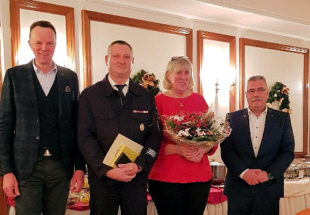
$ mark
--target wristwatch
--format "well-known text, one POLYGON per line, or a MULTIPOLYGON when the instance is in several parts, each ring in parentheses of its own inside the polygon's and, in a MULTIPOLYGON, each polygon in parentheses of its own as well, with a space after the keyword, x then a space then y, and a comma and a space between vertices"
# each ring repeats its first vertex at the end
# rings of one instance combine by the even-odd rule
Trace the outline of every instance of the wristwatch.
POLYGON ((267 172, 267 176, 269 180, 275 179, 273 178, 275 177, 271 174, 273 173, 267 172))

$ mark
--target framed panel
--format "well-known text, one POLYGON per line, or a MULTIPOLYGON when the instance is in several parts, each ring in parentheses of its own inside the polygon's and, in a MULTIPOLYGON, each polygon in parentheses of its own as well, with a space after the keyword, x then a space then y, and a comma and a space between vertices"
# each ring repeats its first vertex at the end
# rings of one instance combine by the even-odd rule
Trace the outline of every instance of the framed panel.
POLYGON ((236 100, 235 94, 236 89, 235 84, 235 80, 236 58, 236 40, 234 36, 231 36, 204 31, 198 31, 197 34, 197 91, 201 94, 203 93, 202 82, 201 78, 202 74, 203 64, 204 54, 204 44, 205 40, 217 41, 220 42, 227 43, 227 44, 229 48, 229 62, 230 66, 229 71, 233 73, 231 77, 232 77, 232 84, 229 91, 229 110, 230 112, 235 110, 236 100))
POLYGON ((285 45, 243 38, 239 38, 239 43, 239 96, 239 107, 240 109, 244 108, 246 102, 244 98, 245 90, 245 83, 248 75, 260 74, 265 76, 268 84, 270 88, 276 81, 284 82, 290 89, 290 95, 291 105, 293 108, 293 112, 291 116, 293 129, 295 136, 295 157, 302 157, 308 153, 308 101, 309 81, 308 77, 309 67, 309 51, 308 49, 285 45))
MULTIPOLYGON (((104 69, 100 66, 104 64, 104 57, 107 52, 106 48, 109 43, 122 38, 132 44, 132 42, 142 44, 148 44, 144 49, 149 50, 149 52, 157 51, 157 45, 152 47, 152 39, 160 37, 167 38, 174 38, 179 41, 185 40, 184 41, 183 47, 177 53, 188 56, 191 61, 192 59, 192 31, 191 29, 168 25, 152 22, 129 18, 91 11, 83 10, 82 13, 83 49, 84 79, 84 87, 90 86, 93 82, 93 81, 99 79, 94 77, 96 74, 93 73, 98 66, 101 72, 104 69), (101 40, 103 44, 91 44, 96 42, 95 36, 99 34, 102 35, 101 40), (99 32, 103 27, 105 30, 103 35, 99 32), (95 52, 97 56, 92 56, 95 52), (91 66, 96 64, 96 68, 91 66), (126 35, 123 34, 126 30, 126 35), (97 47, 102 46, 102 49, 97 47), (95 58, 99 59, 97 62, 95 58), (143 37, 140 35, 146 35, 143 37), (93 30, 95 33, 92 34, 93 30), (106 41, 112 39, 114 40, 106 41)), ((163 47, 158 54, 163 53, 168 50, 167 47, 163 47)), ((133 46, 134 52, 134 56, 136 56, 135 51, 136 45, 133 46)), ((151 60, 155 62, 161 59, 151 59, 151 60)), ((165 65, 169 62, 165 61, 165 65)), ((160 70, 162 68, 155 68, 160 70)), ((142 60, 138 58, 136 60, 142 60)), ((143 67, 138 69, 144 69, 143 67)))
MULTIPOLYGON (((75 68, 75 34, 74 13, 74 9, 69 7, 46 3, 30 0, 10 0, 11 27, 12 59, 12 66, 16 66, 18 63, 18 58, 20 50, 21 44, 21 14, 27 14, 27 10, 57 15, 64 16, 65 20, 66 43, 67 51, 67 60, 66 66, 74 70, 75 68)), ((55 26, 55 27, 57 31, 57 26, 55 26)))

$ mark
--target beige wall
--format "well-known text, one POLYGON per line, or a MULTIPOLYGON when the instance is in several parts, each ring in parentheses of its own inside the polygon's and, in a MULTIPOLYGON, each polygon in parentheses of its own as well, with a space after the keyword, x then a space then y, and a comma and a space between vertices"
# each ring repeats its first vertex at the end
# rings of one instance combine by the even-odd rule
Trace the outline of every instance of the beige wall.
POLYGON ((257 1, 241 0, 198 0, 202 2, 207 2, 227 7, 234 8, 238 10, 243 10, 254 13, 273 17, 286 20, 290 20, 301 23, 310 24, 310 15, 309 11, 310 5, 310 0, 298 0, 296 3, 290 0, 261 0, 257 1))
MULTIPOLYGON (((84 9, 111 14, 150 21, 190 28, 194 29, 193 42, 193 53, 194 71, 196 71, 196 59, 197 51, 196 47, 197 43, 196 38, 196 30, 202 30, 231 35, 237 37, 244 37, 272 42, 298 46, 308 48, 310 48, 310 41, 306 41, 298 39, 283 37, 253 30, 245 29, 214 23, 209 23, 202 21, 179 17, 174 15, 166 14, 159 12, 152 12, 141 9, 137 9, 132 7, 121 6, 111 3, 96 3, 95 1, 81 0, 40 0, 43 2, 62 5, 75 8, 76 41, 77 55, 76 53, 77 61, 77 71, 79 74, 82 67, 82 48, 81 11, 84 9)), ((11 61, 10 57, 11 47, 10 48, 11 41, 9 21, 9 0, 2 0, 0 4, 1 8, 0 13, 3 31, 3 35, 4 69, 8 69, 11 65, 11 61)))
MULTIPOLYGON (((238 27, 208 22, 186 18, 161 12, 149 11, 145 9, 140 9, 132 7, 123 6, 119 6, 113 3, 99 3, 94 1, 84 0, 40 0, 43 2, 62 5, 75 8, 75 16, 76 54, 76 71, 80 78, 80 83, 83 83, 82 70, 83 66, 82 53, 82 38, 81 15, 81 11, 83 9, 105 13, 143 20, 184 27, 191 28, 193 29, 193 55, 194 73, 196 73, 197 65, 196 66, 197 58, 197 41, 196 34, 197 30, 201 30, 224 34, 235 36, 237 37, 237 54, 238 52, 238 38, 244 37, 247 38, 295 46, 306 48, 310 48, 310 41, 286 37, 263 32, 253 29, 246 29, 238 27)), ((0 11, 1 27, 0 32, 2 40, 3 67, 4 71, 10 67, 11 67, 11 41, 9 15, 9 0, 0 0, 0 11)), ((237 55, 237 72, 238 70, 238 53, 237 55)), ((107 52, 104 48, 103 52, 107 52)), ((236 103, 238 106, 238 101, 236 103)))
MULTIPOLYGON (((137 9, 132 7, 121 6, 111 3, 96 3, 95 1, 81 0, 78 1, 74 0, 40 0, 43 2, 62 5, 75 8, 76 39, 77 57, 77 71, 79 74, 82 67, 82 48, 81 44, 82 39, 81 20, 81 10, 85 9, 100 12, 116 15, 139 19, 184 27, 192 28, 194 30, 193 43, 193 55, 194 69, 196 72, 196 59, 197 51, 196 47, 197 43, 196 38, 196 30, 202 30, 225 34, 226 34, 238 37, 246 37, 251 39, 255 39, 278 43, 281 43, 289 45, 294 45, 307 48, 310 48, 310 41, 306 41, 298 39, 284 37, 258 31, 245 29, 214 23, 209 23, 202 21, 179 17, 174 15, 166 14, 159 12, 152 12, 141 9, 137 9)), ((9 21, 9 0, 2 0, 0 4, 1 8, 0 13, 2 25, 3 39, 4 69, 8 69, 11 65, 10 53, 11 49, 10 45, 11 41, 9 21)))

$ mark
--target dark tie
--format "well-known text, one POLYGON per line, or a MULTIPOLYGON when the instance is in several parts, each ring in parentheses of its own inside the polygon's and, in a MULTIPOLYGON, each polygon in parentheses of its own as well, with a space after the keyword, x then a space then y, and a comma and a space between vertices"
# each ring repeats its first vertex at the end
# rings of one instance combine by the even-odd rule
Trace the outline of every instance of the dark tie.
POLYGON ((124 95, 122 89, 123 91, 123 88, 127 85, 125 84, 123 85, 115 85, 118 89, 118 94, 120 98, 121 104, 122 106, 123 104, 123 100, 125 96, 124 95))

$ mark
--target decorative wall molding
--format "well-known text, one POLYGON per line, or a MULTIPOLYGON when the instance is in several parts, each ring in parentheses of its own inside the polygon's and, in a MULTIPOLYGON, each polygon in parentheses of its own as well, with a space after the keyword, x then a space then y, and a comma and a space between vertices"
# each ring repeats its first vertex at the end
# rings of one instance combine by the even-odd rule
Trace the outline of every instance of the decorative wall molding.
POLYGON ((12 49, 11 53, 12 61, 12 66, 17 66, 17 58, 20 45, 20 9, 32 10, 36 11, 43 12, 65 16, 66 24, 67 53, 68 57, 70 58, 70 62, 72 62, 72 65, 75 65, 75 31, 74 12, 74 8, 58 5, 30 0, 10 0, 11 28, 11 45, 12 49))
MULTIPOLYGON (((225 42, 229 43, 230 57, 230 67, 236 69, 236 37, 227 35, 204 31, 199 30, 198 32, 197 30, 197 89, 198 93, 202 94, 202 87, 200 77, 200 73, 202 65, 203 53, 203 39, 206 39, 218 41, 225 42)), ((230 97, 229 108, 230 112, 234 111, 235 110, 236 102, 236 96, 235 98, 236 92, 236 88, 235 86, 231 89, 230 93, 230 97)))
POLYGON ((87 87, 91 85, 92 76, 91 75, 91 45, 90 36, 91 38, 90 31, 90 21, 96 21, 127 26, 140 28, 150 30, 168 33, 174 34, 181 35, 185 36, 186 40, 186 54, 192 62, 193 50, 192 44, 193 42, 193 34, 192 29, 175 26, 153 22, 119 16, 102 13, 85 10, 82 10, 82 18, 83 50, 83 63, 84 67, 83 71, 84 75, 84 87, 87 87))
POLYGON ((303 74, 303 86, 302 84, 303 94, 302 96, 303 100, 303 124, 302 122, 303 130, 303 152, 295 152, 295 157, 302 157, 308 153, 308 111, 309 79, 309 49, 303 48, 287 45, 267 42, 263 41, 255 40, 244 38, 240 38, 239 41, 239 107, 240 109, 244 108, 244 104, 245 100, 244 98, 245 86, 245 46, 249 46, 268 49, 281 51, 294 53, 303 55, 304 60, 303 69, 304 67, 303 74))

